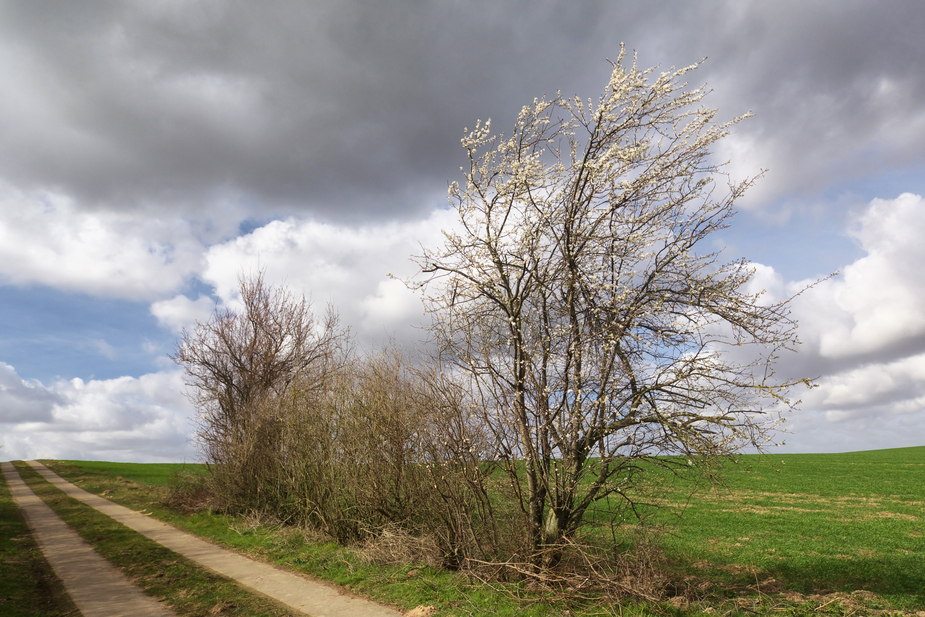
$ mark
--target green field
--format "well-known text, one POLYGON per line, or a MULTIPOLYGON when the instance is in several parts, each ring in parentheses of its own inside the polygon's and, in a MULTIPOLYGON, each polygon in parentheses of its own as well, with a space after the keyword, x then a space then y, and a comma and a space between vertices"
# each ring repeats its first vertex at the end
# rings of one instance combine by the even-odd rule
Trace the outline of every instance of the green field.
POLYGON ((384 567, 366 563, 352 551, 308 534, 202 511, 194 514, 174 512, 158 504, 177 478, 203 475, 204 467, 193 465, 153 465, 74 461, 46 462, 56 472, 86 488, 138 509, 144 509, 179 526, 252 555, 348 586, 351 590, 407 608, 430 603, 442 609, 439 615, 712 614, 860 615, 871 614, 923 614, 925 606, 925 447, 842 454, 743 456, 724 470, 725 483, 689 496, 670 475, 658 482, 655 494, 664 511, 654 519, 667 530, 659 542, 675 599, 654 605, 631 603, 612 610, 591 602, 578 602, 568 607, 540 602, 516 586, 488 588, 455 574, 413 565, 384 567))
POLYGON ((726 474, 726 486, 696 494, 663 544, 667 554, 716 580, 752 586, 773 577, 769 588, 781 587, 795 595, 865 590, 883 598, 893 607, 922 610, 925 601, 925 446, 847 454, 746 456, 726 474))
POLYGON ((161 487, 172 486, 179 476, 190 476, 195 477, 208 475, 204 465, 183 463, 116 463, 110 462, 65 460, 59 462, 76 466, 87 472, 114 478, 120 477, 138 483, 161 487))

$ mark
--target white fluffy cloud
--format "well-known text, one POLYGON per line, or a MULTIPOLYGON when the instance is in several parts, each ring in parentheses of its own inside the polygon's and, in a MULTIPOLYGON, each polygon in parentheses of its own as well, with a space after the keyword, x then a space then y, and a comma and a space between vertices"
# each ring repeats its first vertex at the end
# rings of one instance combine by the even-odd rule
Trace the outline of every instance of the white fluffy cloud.
MULTIPOLYGON (((785 358, 786 368, 803 376, 818 377, 818 387, 802 395, 802 411, 792 418, 790 443, 799 450, 846 450, 862 448, 921 445, 921 427, 925 422, 925 269, 921 268, 925 260, 925 201, 920 196, 906 193, 894 199, 874 199, 864 210, 856 214, 849 232, 867 254, 844 267, 841 274, 803 293, 793 304, 794 317, 798 320, 803 344, 798 355, 785 358)), ((761 267, 758 278, 779 298, 804 288, 810 281, 785 284, 772 269, 761 267)))
POLYGON ((410 260, 411 255, 420 253, 420 245, 433 246, 442 240, 441 230, 451 227, 457 215, 454 210, 436 210, 426 219, 403 223, 393 223, 354 228, 303 220, 274 221, 247 235, 209 248, 203 279, 214 286, 216 294, 225 302, 234 303, 239 277, 265 269, 267 278, 274 284, 283 284, 311 298, 317 310, 330 301, 363 344, 374 344, 390 337, 414 341, 422 337, 413 327, 420 324, 422 312, 420 300, 399 281, 388 276, 404 278, 415 273, 416 267, 410 260))
MULTIPOLYGON (((799 413, 789 419, 793 435, 787 438, 790 450, 835 451, 916 444, 919 434, 902 428, 925 422, 925 268, 925 246, 918 239, 925 236, 925 201, 916 195, 904 194, 892 200, 876 199, 853 217, 849 232, 866 254, 843 268, 839 276, 822 282, 800 295, 791 306, 804 343, 798 355, 785 357, 779 369, 795 377, 817 377, 817 389, 793 392, 804 400, 799 413), (895 435, 907 436, 907 441, 897 444, 895 435)), ((388 271, 405 277, 415 270, 407 256, 419 252, 419 244, 434 246, 440 242, 440 230, 453 224, 455 213, 440 210, 424 221, 376 226, 357 229, 294 219, 273 222, 233 241, 211 247, 203 277, 225 302, 234 302, 238 274, 265 268, 271 281, 311 295, 318 304, 331 299, 362 342, 375 344, 390 335, 413 344, 422 337, 413 327, 422 323, 420 300, 397 280, 387 278, 388 271)), ((756 264, 756 272, 748 291, 766 291, 766 301, 779 301, 809 286, 813 280, 788 282, 769 265, 756 264)))
POLYGON ((0 185, 0 282, 18 285, 41 284, 69 291, 78 291, 93 295, 139 300, 153 299, 177 289, 198 269, 204 248, 195 235, 191 223, 175 216, 168 217, 132 215, 115 212, 82 210, 68 197, 50 192, 28 193, 0 185))
POLYGON ((28 384, 19 379, 12 367, 0 363, 0 401, 7 403, 11 397, 21 403, 10 413, 5 413, 0 419, 4 426, 2 442, 4 459, 50 458, 157 462, 166 461, 193 460, 196 455, 190 441, 193 428, 191 407, 183 394, 182 375, 178 370, 149 374, 138 377, 121 377, 116 379, 83 381, 79 379, 59 382, 47 387, 37 382, 28 384))
MULTIPOLYGON (((866 252, 865 256, 846 266, 840 276, 824 281, 815 290, 802 296, 796 303, 801 323, 806 328, 802 336, 822 357, 834 360, 865 357, 882 358, 891 352, 907 354, 914 350, 902 348, 925 335, 925 250, 925 201, 919 196, 906 193, 892 200, 875 199, 855 219, 850 234, 866 252)), ((791 292, 808 282, 790 285, 791 292)))
POLYGON ((215 301, 209 297, 201 296, 194 301, 183 295, 178 295, 168 300, 163 300, 152 303, 150 312, 157 318, 160 325, 174 332, 179 332, 194 325, 197 321, 201 322, 207 320, 215 307, 215 301))

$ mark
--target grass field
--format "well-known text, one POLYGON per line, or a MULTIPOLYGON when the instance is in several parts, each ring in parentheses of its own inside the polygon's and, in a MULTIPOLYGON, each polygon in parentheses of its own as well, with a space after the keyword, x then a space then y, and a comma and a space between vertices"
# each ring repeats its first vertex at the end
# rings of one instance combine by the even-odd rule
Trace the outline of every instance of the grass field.
POLYGON ((119 463, 92 461, 61 461, 59 462, 77 466, 89 474, 95 472, 98 476, 114 478, 120 477, 137 483, 160 487, 172 487, 179 477, 203 477, 207 475, 207 471, 204 465, 181 463, 119 463))
POLYGON ((765 587, 789 590, 792 596, 864 590, 876 595, 896 609, 923 610, 925 604, 925 447, 842 454, 776 456, 772 458, 747 456, 727 474, 727 486, 695 495, 664 544, 666 552, 693 571, 705 573, 712 579, 738 587, 775 579, 765 587))
MULTIPOLYGON (((844 454, 744 456, 726 470, 726 484, 688 497, 680 486, 670 480, 661 485, 660 503, 668 506, 660 518, 668 530, 660 544, 678 586, 688 585, 686 600, 654 605, 631 604, 621 607, 622 614, 734 615, 763 614, 808 615, 925 614, 925 447, 844 454)), ((495 590, 473 584, 457 575, 416 566, 384 567, 367 564, 350 550, 306 534, 206 512, 184 515, 159 506, 158 501, 178 474, 202 475, 201 465, 149 465, 71 461, 47 461, 49 466, 91 492, 102 493, 128 506, 146 510, 181 527, 257 557, 344 585, 355 591, 407 608, 429 603, 442 609, 439 615, 565 615, 565 607, 512 597, 530 595, 515 586, 495 590)), ((612 614, 590 602, 569 606, 570 614, 612 614)))

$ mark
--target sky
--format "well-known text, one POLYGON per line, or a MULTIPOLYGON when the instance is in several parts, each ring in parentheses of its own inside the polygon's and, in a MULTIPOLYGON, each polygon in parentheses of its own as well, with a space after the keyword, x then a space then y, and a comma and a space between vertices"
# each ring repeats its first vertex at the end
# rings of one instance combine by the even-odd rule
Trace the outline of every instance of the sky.
POLYGON ((194 410, 185 395, 182 372, 170 359, 179 332, 233 299, 239 275, 263 269, 268 282, 306 294, 317 308, 333 303, 361 348, 372 348, 390 339, 414 346, 424 337, 421 301, 396 279, 415 274, 410 256, 440 242, 442 229, 454 223, 446 198, 448 184, 461 179, 463 129, 489 117, 500 132, 513 125, 521 107, 544 95, 599 97, 623 43, 641 66, 666 70, 705 61, 689 79, 712 90, 705 101, 724 120, 752 112, 713 152, 735 180, 767 172, 740 202, 732 226, 711 240, 726 259, 747 258, 754 262, 756 283, 781 300, 825 278, 791 303, 803 344, 782 369, 817 380, 788 419, 778 452, 834 452, 925 445, 925 49, 925 6, 912 0, 614 2, 319 0, 310 3, 189 0, 42 3, 0 0, 0 459, 52 458, 149 462, 196 461, 194 410))

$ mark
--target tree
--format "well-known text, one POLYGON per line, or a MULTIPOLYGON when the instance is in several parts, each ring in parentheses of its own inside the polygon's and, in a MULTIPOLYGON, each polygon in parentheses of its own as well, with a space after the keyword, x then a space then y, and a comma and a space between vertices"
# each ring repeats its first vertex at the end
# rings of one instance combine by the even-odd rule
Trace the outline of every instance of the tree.
POLYGON ((216 308, 208 321, 197 324, 192 331, 184 330, 173 358, 184 370, 190 398, 198 410, 198 438, 207 462, 217 464, 215 478, 230 501, 250 505, 260 502, 277 475, 275 467, 285 462, 281 439, 285 419, 279 415, 280 406, 273 403, 297 380, 302 391, 322 387, 345 337, 338 329, 338 317, 332 309, 328 310, 322 322, 317 321, 309 301, 303 296, 295 297, 286 289, 268 287, 261 272, 251 278, 240 278, 240 309, 216 308))
POLYGON ((470 160, 463 185, 452 183, 449 198, 459 212, 459 229, 445 232, 444 245, 417 258, 435 335, 449 369, 470 385, 525 518, 527 551, 536 564, 575 534, 591 504, 629 490, 640 459, 679 453, 689 463, 729 454, 746 444, 763 445, 779 410, 791 407, 786 394, 797 381, 778 378, 773 369, 777 353, 798 343, 786 302, 768 302, 747 288, 754 273, 746 259, 724 263, 706 241, 729 223, 734 203, 754 181, 719 183, 723 166, 711 162, 711 147, 745 116, 718 125, 714 110, 701 106, 706 89, 689 87, 683 80, 697 65, 662 73, 625 66, 622 52, 598 104, 576 98, 538 99, 521 110, 511 136, 491 135, 490 122, 480 123, 461 140, 470 160))

